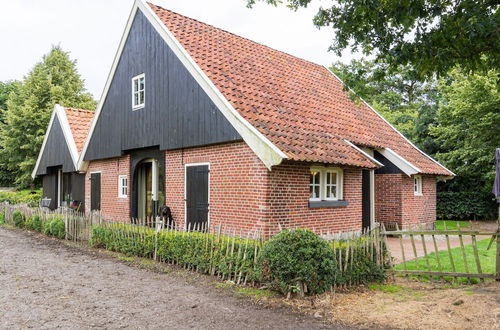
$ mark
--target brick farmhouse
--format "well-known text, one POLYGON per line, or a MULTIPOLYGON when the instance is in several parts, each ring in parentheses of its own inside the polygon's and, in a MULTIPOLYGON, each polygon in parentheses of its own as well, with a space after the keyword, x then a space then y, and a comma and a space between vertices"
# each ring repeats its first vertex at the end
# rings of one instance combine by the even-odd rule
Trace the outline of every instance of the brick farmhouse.
POLYGON ((83 110, 66 109, 56 105, 33 176, 43 176, 44 196, 53 208, 70 203, 77 204, 87 212, 98 210, 106 217, 119 221, 156 216, 161 205, 168 206, 176 223, 186 226, 203 223, 213 226, 223 224, 245 232, 259 231, 270 235, 281 228, 304 227, 320 232, 354 231, 373 226, 376 222, 397 223, 404 228, 412 224, 432 224, 435 220, 437 180, 450 178, 455 175, 415 146, 365 102, 352 101, 338 77, 325 67, 306 61, 143 1, 137 0, 133 7, 101 98, 95 113, 83 110))

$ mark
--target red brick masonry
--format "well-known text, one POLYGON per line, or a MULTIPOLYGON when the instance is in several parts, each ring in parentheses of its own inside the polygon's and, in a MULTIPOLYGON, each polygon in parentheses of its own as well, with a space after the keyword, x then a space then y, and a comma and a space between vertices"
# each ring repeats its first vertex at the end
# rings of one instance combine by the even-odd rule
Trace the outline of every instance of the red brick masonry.
MULTIPOLYGON (((309 208, 309 163, 289 162, 275 167, 270 172, 248 146, 243 142, 232 143, 165 152, 166 184, 166 204, 171 207, 175 221, 181 224, 185 223, 184 181, 186 164, 201 163, 208 163, 210 167, 209 182, 209 201, 210 205, 209 220, 212 227, 221 224, 234 230, 252 234, 259 232, 263 235, 273 234, 281 228, 300 227, 309 228, 319 233, 360 230, 361 226, 361 186, 362 178, 360 168, 344 168, 344 200, 349 203, 347 207, 309 208)), ((423 196, 413 196, 413 179, 401 174, 388 175, 376 175, 376 220, 387 222, 397 222, 405 227, 411 223, 432 223, 435 218, 435 176, 423 176, 423 196)), ((90 204, 90 174, 96 171, 101 171, 102 189, 102 213, 106 216, 122 221, 128 221, 130 214, 130 194, 132 182, 129 171, 130 161, 129 155, 124 157, 90 162, 86 177, 86 207, 89 212, 90 204), (118 198, 118 175, 129 175, 129 198, 118 198)))
POLYGON ((422 175, 422 196, 416 196, 414 193, 413 177, 409 177, 404 174, 375 174, 376 217, 377 221, 382 222, 389 226, 393 225, 397 222, 400 227, 405 228, 415 224, 426 224, 430 225, 435 221, 436 213, 436 176, 422 175))

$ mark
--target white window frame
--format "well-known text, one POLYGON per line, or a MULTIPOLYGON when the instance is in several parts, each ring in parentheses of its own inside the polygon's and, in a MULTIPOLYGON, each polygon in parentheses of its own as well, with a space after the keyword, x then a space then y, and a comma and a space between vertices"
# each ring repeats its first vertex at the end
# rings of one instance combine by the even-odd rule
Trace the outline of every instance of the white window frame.
MULTIPOLYGON (((336 167, 319 167, 315 166, 310 168, 310 173, 315 172, 320 172, 320 194, 319 198, 309 198, 310 201, 334 201, 343 200, 343 169, 336 167), (333 197, 328 198, 326 197, 327 187, 326 181, 327 177, 327 173, 336 173, 337 175, 336 179, 337 191, 337 195, 334 199, 333 197)), ((309 182, 309 193, 311 185, 309 182)))
MULTIPOLYGON (((145 74, 143 73, 133 77, 131 81, 131 85, 132 89, 131 88, 132 104, 132 108, 133 110, 137 110, 145 107, 145 91, 146 87, 145 80, 145 74), (135 104, 135 95, 138 94, 140 95, 141 92, 143 92, 143 102, 141 103, 135 104), (138 89, 136 92, 134 89, 134 83, 137 79, 138 81, 138 89), (145 87, 141 90, 140 88, 140 80, 143 79, 144 81, 143 86, 145 87)), ((140 103, 140 96, 138 99, 140 103)))
POLYGON ((342 169, 338 168, 326 168, 324 171, 324 200, 333 201, 338 200, 342 200, 343 174, 343 173, 342 169), (328 173, 335 173, 336 175, 336 183, 335 181, 336 189, 336 197, 327 197, 327 177, 328 173))
POLYGON ((423 195, 422 186, 423 186, 422 181, 422 176, 420 175, 415 175, 413 179, 413 183, 414 193, 415 196, 421 196, 423 195))
MULTIPOLYGON (((311 176, 313 172, 318 172, 319 174, 319 183, 317 184, 315 183, 314 185, 319 185, 319 196, 315 198, 310 197, 309 200, 312 201, 321 201, 322 193, 322 186, 321 184, 323 180, 322 179, 322 169, 317 167, 312 167, 310 170, 310 174, 311 176)), ((309 179, 309 196, 310 194, 310 190, 312 185, 311 184, 309 179)))
POLYGON ((118 178, 118 197, 121 198, 127 198, 128 196, 128 175, 119 175, 118 178), (127 184, 124 184, 124 180, 125 182, 127 184), (124 190, 125 188, 125 192, 124 190))

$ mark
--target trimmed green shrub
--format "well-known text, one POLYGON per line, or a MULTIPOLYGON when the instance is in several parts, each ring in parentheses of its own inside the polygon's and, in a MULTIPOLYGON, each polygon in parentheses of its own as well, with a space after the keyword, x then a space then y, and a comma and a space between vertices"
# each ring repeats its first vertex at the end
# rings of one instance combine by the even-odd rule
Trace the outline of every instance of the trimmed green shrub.
POLYGON ((34 215, 32 218, 32 229, 38 232, 42 232, 42 220, 39 215, 34 215))
POLYGON ((33 230, 33 221, 32 217, 28 217, 25 222, 24 224, 24 228, 29 230, 33 230))
POLYGON ((47 219, 47 220, 44 224, 43 222, 42 230, 44 234, 49 235, 57 237, 55 238, 64 239, 65 237, 65 225, 63 220, 59 217, 54 217, 47 219))
MULTIPOLYGON (((203 273, 216 273, 226 278, 237 273, 248 280, 256 279, 254 256, 256 250, 256 245, 261 246, 261 241, 248 240, 222 235, 218 236, 214 234, 200 233, 193 232, 189 233, 173 231, 162 231, 157 238, 157 255, 160 260, 171 261, 203 273)), ((93 226, 91 244, 92 246, 123 253, 132 256, 152 258, 154 252, 155 242, 155 229, 125 224, 109 224, 104 226, 93 226)))
POLYGON ((1 211, 0 214, 0 225, 5 223, 5 211, 1 211))
POLYGON ((309 230, 299 229, 283 231, 271 238, 263 247, 259 260, 259 266, 263 280, 268 283, 274 288, 286 294, 290 292, 302 290, 315 294, 324 292, 332 286, 336 277, 338 271, 332 248, 328 244, 328 243, 309 230))
POLYGON ((23 229, 25 221, 25 216, 19 211, 17 210, 12 213, 12 218, 15 226, 23 229))

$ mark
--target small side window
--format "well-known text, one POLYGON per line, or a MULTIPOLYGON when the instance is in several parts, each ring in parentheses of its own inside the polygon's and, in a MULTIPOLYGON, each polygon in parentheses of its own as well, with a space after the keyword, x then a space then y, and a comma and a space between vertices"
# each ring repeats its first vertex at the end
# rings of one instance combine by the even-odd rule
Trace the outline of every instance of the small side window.
POLYGON ((422 196, 422 177, 419 175, 415 175, 414 178, 414 195, 418 196, 422 196))
POLYGON ((144 107, 145 103, 145 77, 144 73, 139 75, 132 78, 132 109, 134 110, 139 109, 144 107))
POLYGON ((128 176, 126 175, 120 175, 118 178, 118 197, 123 198, 127 198, 128 194, 128 176))

